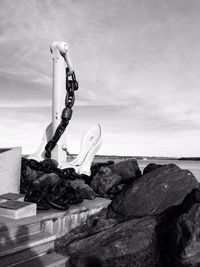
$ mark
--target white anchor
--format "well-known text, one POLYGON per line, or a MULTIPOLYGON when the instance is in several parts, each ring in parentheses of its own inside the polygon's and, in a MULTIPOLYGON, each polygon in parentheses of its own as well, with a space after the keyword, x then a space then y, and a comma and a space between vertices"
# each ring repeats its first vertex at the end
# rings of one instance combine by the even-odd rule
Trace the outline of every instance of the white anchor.
MULTIPOLYGON (((47 127, 43 136, 42 142, 36 151, 32 154, 27 157, 30 159, 34 159, 38 161, 42 161, 45 157, 45 147, 47 143, 53 136, 57 128, 61 121, 62 110, 65 106, 66 84, 66 66, 68 69, 68 73, 69 75, 73 73, 73 67, 69 55, 69 45, 65 42, 56 41, 51 44, 50 49, 52 54, 53 60, 53 75, 52 98, 52 121, 47 127)), ((70 162, 68 162, 68 153, 67 144, 66 129, 60 138, 52 152, 51 158, 58 162, 58 167, 62 169, 71 167, 75 169, 76 173, 90 175, 90 168, 94 157, 96 153, 100 147, 102 143, 102 132, 100 124, 97 124, 86 131, 82 139, 78 156, 70 162)))

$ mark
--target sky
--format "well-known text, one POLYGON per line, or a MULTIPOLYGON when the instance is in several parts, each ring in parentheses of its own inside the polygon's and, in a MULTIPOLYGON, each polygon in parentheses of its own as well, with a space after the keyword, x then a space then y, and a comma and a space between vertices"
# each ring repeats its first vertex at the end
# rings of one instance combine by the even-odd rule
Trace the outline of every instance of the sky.
POLYGON ((71 0, 1 0, 0 5, 0 147, 21 146, 24 154, 31 153, 38 147, 45 129, 51 120, 52 64, 52 58, 49 47, 52 41, 62 40, 68 42, 70 49, 70 55, 79 84, 72 119, 67 129, 67 141, 70 153, 78 153, 82 136, 87 129, 100 122, 103 133, 103 142, 98 154, 141 156, 200 156, 200 29, 200 0, 192 0, 71 0))

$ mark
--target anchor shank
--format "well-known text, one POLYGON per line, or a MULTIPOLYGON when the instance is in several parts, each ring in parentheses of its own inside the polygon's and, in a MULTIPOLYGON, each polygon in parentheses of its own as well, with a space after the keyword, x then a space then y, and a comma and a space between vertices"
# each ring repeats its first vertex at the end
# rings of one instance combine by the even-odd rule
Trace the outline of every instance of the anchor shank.
MULTIPOLYGON (((53 72, 52 93, 52 138, 57 128, 61 121, 61 118, 62 112, 65 107, 66 85, 66 63, 62 47, 63 42, 53 42, 51 46, 51 50, 53 59, 53 72)), ((61 161, 66 160, 66 153, 63 149, 64 146, 66 149, 66 133, 64 132, 62 136, 60 138, 54 149, 52 151, 52 159, 55 159, 58 163, 58 165, 61 161)))

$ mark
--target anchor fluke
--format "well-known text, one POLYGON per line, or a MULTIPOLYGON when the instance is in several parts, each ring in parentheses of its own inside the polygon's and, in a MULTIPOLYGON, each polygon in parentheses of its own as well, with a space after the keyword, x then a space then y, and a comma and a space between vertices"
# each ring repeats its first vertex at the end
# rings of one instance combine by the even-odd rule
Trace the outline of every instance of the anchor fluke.
POLYGON ((78 156, 73 160, 70 162, 62 162, 59 167, 62 169, 69 168, 74 168, 76 172, 76 173, 90 175, 91 171, 90 170, 93 159, 95 155, 99 149, 102 143, 102 132, 100 124, 98 124, 88 129, 83 136, 81 142, 78 156))

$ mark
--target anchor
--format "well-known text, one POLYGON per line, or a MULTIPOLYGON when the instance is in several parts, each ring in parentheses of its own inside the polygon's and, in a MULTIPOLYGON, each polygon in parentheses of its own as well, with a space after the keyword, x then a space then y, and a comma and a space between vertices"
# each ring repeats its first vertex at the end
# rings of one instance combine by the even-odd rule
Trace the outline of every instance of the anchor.
POLYGON ((66 42, 56 41, 50 45, 50 50, 52 54, 53 64, 52 100, 52 122, 47 127, 43 136, 42 141, 37 150, 32 154, 28 156, 28 159, 33 159, 39 161, 41 161, 49 157, 57 162, 58 168, 62 169, 69 168, 73 168, 77 174, 84 174, 89 176, 92 162, 95 155, 102 143, 102 132, 100 124, 95 125, 86 131, 82 138, 78 156, 69 163, 69 153, 67 143, 67 133, 66 128, 72 115, 72 108, 75 99, 73 91, 78 89, 78 84, 76 80, 74 69, 69 56, 69 47, 66 42), (70 89, 66 94, 66 89, 68 85, 70 89))

